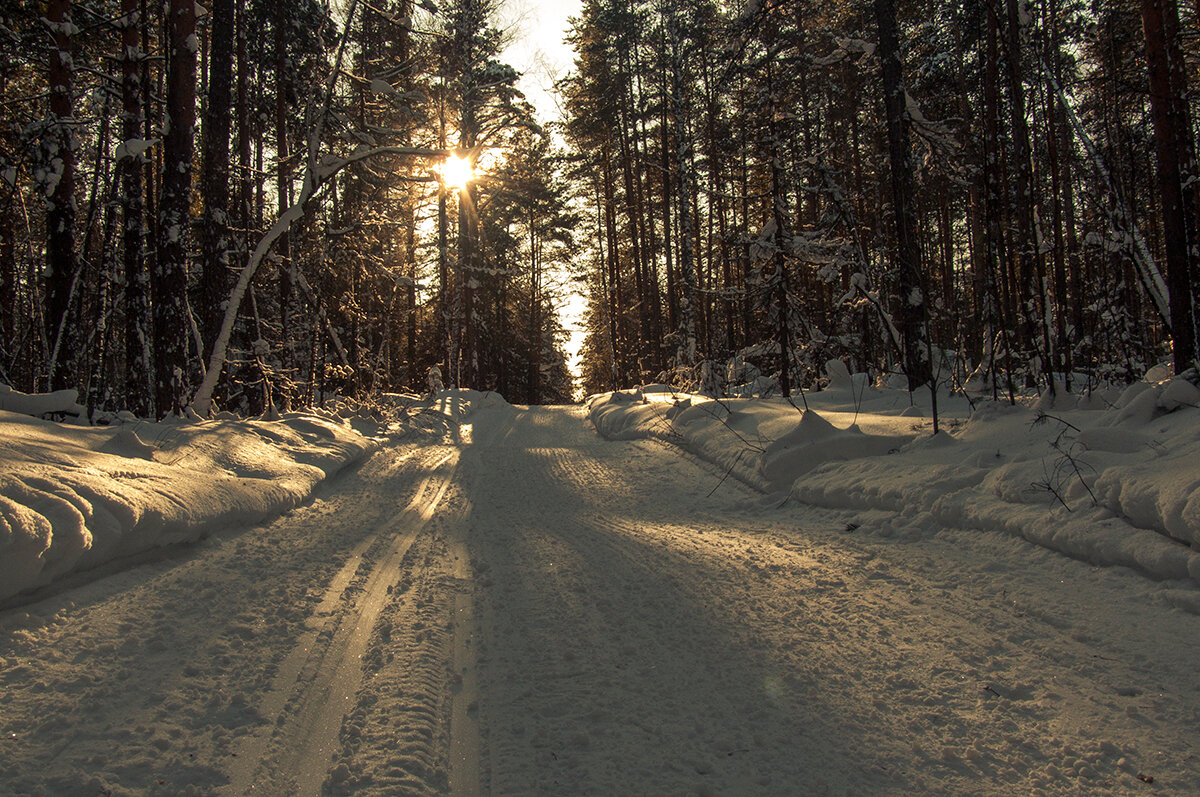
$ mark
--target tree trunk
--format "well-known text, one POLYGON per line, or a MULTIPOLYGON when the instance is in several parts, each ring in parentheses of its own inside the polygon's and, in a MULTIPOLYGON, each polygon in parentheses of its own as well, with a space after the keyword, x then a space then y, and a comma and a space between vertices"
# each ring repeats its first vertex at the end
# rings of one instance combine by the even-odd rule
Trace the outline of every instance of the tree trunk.
POLYGON ((616 221, 614 181, 608 144, 602 146, 601 155, 603 170, 603 199, 608 255, 607 259, 610 321, 616 382, 624 387, 627 371, 625 367, 627 354, 623 318, 624 306, 621 282, 621 270, 616 221))
POLYGON ((667 21, 670 53, 671 103, 676 147, 675 196, 677 204, 676 216, 679 220, 679 272, 680 280, 678 341, 675 362, 676 367, 689 368, 695 364, 697 356, 696 317, 696 280, 694 245, 694 228, 692 210, 690 114, 684 70, 683 43, 678 11, 672 7, 667 21))
POLYGON ((75 245, 75 166, 72 83, 73 77, 73 26, 70 0, 49 0, 46 12, 54 43, 49 59, 49 126, 43 154, 50 169, 50 182, 45 186, 47 243, 46 250, 44 334, 50 354, 47 377, 51 391, 70 387, 73 375, 65 362, 68 356, 65 337, 69 330, 68 315, 78 266, 75 245))
MULTIPOLYGON (((1045 112, 1047 128, 1046 147, 1050 170, 1053 238, 1054 318, 1055 341, 1052 349, 1054 356, 1053 368, 1064 375, 1064 387, 1069 393, 1072 386, 1072 373, 1071 343, 1068 336, 1067 317, 1069 311, 1066 258, 1067 254, 1064 224, 1064 203, 1063 199, 1064 173, 1060 148, 1068 139, 1063 134, 1065 126, 1061 113, 1054 104, 1051 93, 1047 90, 1045 100, 1045 112)), ((1060 55, 1057 51, 1058 11, 1056 0, 1051 0, 1047 12, 1050 32, 1046 55, 1053 60, 1053 68, 1057 70, 1060 55)), ((1047 305, 1047 315, 1051 311, 1047 305)))
MULTIPOLYGON (((1017 262, 1017 279, 1013 296, 1019 313, 1030 370, 1028 377, 1032 384, 1042 372, 1052 368, 1048 352, 1043 303, 1043 270, 1036 237, 1034 212, 1035 208, 1032 173, 1032 150, 1026 114, 1022 22, 1017 0, 1006 0, 1007 22, 1007 48, 1011 126, 1015 180, 1015 193, 1012 210, 1015 215, 1014 246, 1017 262)), ((1053 393, 1054 387, 1053 375, 1047 375, 1047 387, 1053 393)))
POLYGON ((128 143, 140 140, 143 132, 142 79, 142 60, 145 56, 139 45, 140 27, 148 23, 139 12, 139 0, 122 0, 122 137, 126 145, 124 156, 117 164, 121 182, 119 204, 122 210, 122 246, 125 293, 125 350, 126 368, 125 407, 139 417, 153 416, 152 359, 149 325, 151 310, 149 302, 149 276, 145 267, 145 232, 143 190, 143 171, 148 160, 142 153, 133 154, 128 143))
POLYGON ((536 228, 536 216, 531 198, 528 214, 530 257, 529 265, 530 271, 529 322, 528 342, 529 380, 529 403, 539 403, 540 397, 542 334, 541 307, 541 283, 542 279, 536 228))
POLYGON ((984 68, 985 78, 984 112, 985 116, 984 151, 983 225, 984 241, 983 295, 981 303, 982 337, 980 372, 985 377, 995 399, 998 381, 995 343, 1000 333, 1007 342, 1007 328, 1004 324, 1003 305, 1000 294, 1001 277, 1002 213, 1002 160, 1000 124, 999 51, 999 22, 994 3, 987 4, 987 42, 984 68))
POLYGON ((1197 238, 1197 172, 1184 66, 1178 40, 1179 33, 1178 12, 1175 0, 1142 0, 1142 12, 1150 79, 1150 98, 1155 137, 1165 245, 1174 363, 1177 374, 1195 363, 1197 351, 1197 309, 1200 299, 1194 292, 1200 291, 1200 242, 1197 238))
POLYGON ((154 286, 154 320, 156 360, 155 386, 158 416, 182 413, 190 396, 188 354, 188 320, 191 314, 187 299, 188 235, 192 169, 196 76, 196 4, 191 0, 170 0, 168 7, 169 39, 166 106, 167 122, 164 144, 158 258, 154 286))
POLYGON ((909 123, 893 0, 875 0, 876 15, 879 27, 879 56, 881 64, 891 179, 891 195, 895 241, 894 255, 898 272, 898 281, 901 329, 904 337, 904 367, 910 391, 920 385, 928 384, 936 397, 926 339, 926 301, 922 281, 909 146, 909 123))
MULTIPOLYGON (((18 299, 18 274, 16 252, 16 235, 13 203, 9 194, 0 205, 0 359, 0 368, 8 371, 15 362, 16 358, 18 299)), ((9 372, 8 377, 12 381, 12 376, 9 372)))
POLYGON ((644 276, 643 237, 642 226, 643 206, 640 192, 635 184, 634 165, 639 159, 635 143, 631 143, 636 126, 630 119, 634 106, 626 57, 621 59, 622 74, 620 79, 624 87, 620 104, 620 121, 615 132, 619 143, 625 199, 623 204, 626 210, 631 260, 633 267, 637 314, 636 319, 637 331, 634 355, 640 381, 644 376, 643 372, 649 328, 647 286, 644 276))
MULTIPOLYGON (((288 106, 287 98, 291 88, 287 51, 288 4, 280 1, 276 3, 275 26, 275 138, 277 161, 276 187, 278 212, 281 216, 291 206, 290 147, 287 122, 288 106)), ((276 249, 278 255, 277 276, 280 334, 280 366, 285 371, 291 368, 291 322, 289 306, 293 290, 291 275, 291 233, 288 229, 279 238, 276 249)), ((284 411, 290 410, 290 402, 285 386, 278 385, 276 400, 284 411)))
POLYGON ((416 205, 410 194, 405 207, 405 260, 408 267, 408 283, 405 288, 406 298, 406 346, 405 387, 414 388, 419 384, 419 376, 416 372, 418 326, 417 325, 417 283, 418 275, 416 205))
POLYGON ((223 312, 221 304, 228 294, 229 271, 232 265, 229 232, 230 135, 232 107, 232 63, 234 48, 234 0, 213 0, 211 16, 211 36, 208 96, 204 119, 201 187, 204 201, 204 215, 202 221, 202 306, 200 315, 202 320, 203 358, 208 360, 220 328, 223 312))
MULTIPOLYGON (((774 250, 772 256, 772 295, 769 299, 776 314, 774 334, 779 351, 780 389, 784 398, 791 398, 791 370, 792 334, 790 313, 791 295, 790 282, 784 248, 790 236, 787 194, 784 182, 782 146, 778 126, 779 115, 778 92, 772 54, 768 55, 764 88, 767 100, 767 159, 769 163, 771 216, 774 227, 774 250)), ((772 48, 772 42, 768 40, 768 48, 772 48)))

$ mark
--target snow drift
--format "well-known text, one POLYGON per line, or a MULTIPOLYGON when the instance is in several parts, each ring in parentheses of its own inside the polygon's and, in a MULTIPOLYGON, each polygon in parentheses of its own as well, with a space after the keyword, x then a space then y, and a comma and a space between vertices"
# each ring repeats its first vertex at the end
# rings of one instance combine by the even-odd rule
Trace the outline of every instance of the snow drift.
POLYGON ((102 428, 70 427, 0 410, 0 601, 68 574, 155 547, 201 538, 217 529, 253 523, 299 504, 318 483, 371 450, 374 444, 338 420, 313 414, 290 413, 278 422, 222 421, 177 425, 137 422, 102 428))
POLYGON ((647 390, 603 394, 589 398, 589 414, 597 430, 606 437, 624 439, 652 437, 678 444, 764 491, 849 513, 848 529, 893 536, 935 531, 938 527, 1002 531, 1093 564, 1127 566, 1157 578, 1200 581, 1200 392, 1191 375, 1153 382, 1143 381, 1121 391, 1025 397, 1018 405, 946 395, 939 397, 943 431, 934 436, 928 417, 929 395, 918 391, 913 402, 906 391, 872 388, 858 374, 852 379, 840 363, 830 363, 830 389, 787 400, 777 399, 715 399, 647 390))
POLYGON ((254 524, 304 502, 319 483, 378 448, 378 436, 397 438, 416 435, 441 439, 478 408, 506 403, 498 394, 466 390, 441 391, 435 398, 393 395, 370 406, 332 399, 329 410, 285 413, 276 420, 237 420, 149 423, 123 414, 107 427, 66 425, 35 416, 82 417, 75 390, 31 396, 0 388, 0 601, 82 570, 158 547, 200 539, 216 530, 254 524))

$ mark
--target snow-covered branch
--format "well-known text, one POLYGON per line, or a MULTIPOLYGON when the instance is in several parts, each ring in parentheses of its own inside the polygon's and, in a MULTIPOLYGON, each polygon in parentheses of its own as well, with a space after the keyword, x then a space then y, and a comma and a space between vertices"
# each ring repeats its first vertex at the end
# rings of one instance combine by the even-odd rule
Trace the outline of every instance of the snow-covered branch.
POLYGON ((1052 72, 1041 62, 1041 70, 1048 81, 1064 111, 1073 130, 1084 147, 1098 175, 1116 200, 1111 207, 1105 206, 1105 213, 1116 238, 1131 261, 1158 314, 1166 327, 1172 329, 1168 289, 1148 247, 1137 226, 1124 210, 1125 205, 1121 200, 1121 191, 1098 150, 1076 115, 1072 106, 1052 72))
POLYGON ((412 147, 359 145, 350 155, 318 157, 325 121, 329 116, 332 99, 354 13, 359 3, 355 0, 347 12, 347 18, 330 79, 326 85, 321 109, 309 135, 305 172, 301 191, 292 205, 284 211, 258 243, 242 270, 226 304, 225 314, 203 379, 190 405, 190 409, 202 418, 211 412, 212 396, 226 361, 227 349, 241 304, 256 272, 273 245, 304 215, 307 205, 340 171, 353 164, 385 155, 394 155, 432 160, 448 156, 447 151, 412 147))

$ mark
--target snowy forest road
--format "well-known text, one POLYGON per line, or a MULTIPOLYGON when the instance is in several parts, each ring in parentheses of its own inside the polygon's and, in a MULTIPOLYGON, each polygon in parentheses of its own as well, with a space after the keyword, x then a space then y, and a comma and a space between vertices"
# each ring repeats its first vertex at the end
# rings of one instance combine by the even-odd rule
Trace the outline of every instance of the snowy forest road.
POLYGON ((455 440, 428 446, 396 444, 324 487, 314 501, 263 527, 218 537, 0 615, 0 680, 5 738, 0 739, 0 791, 16 794, 737 794, 1200 794, 1199 619, 1154 600, 1144 578, 1122 570, 1093 568, 996 533, 943 530, 894 540, 854 532, 840 513, 779 504, 658 442, 610 442, 597 437, 579 408, 499 407, 477 410, 455 440))

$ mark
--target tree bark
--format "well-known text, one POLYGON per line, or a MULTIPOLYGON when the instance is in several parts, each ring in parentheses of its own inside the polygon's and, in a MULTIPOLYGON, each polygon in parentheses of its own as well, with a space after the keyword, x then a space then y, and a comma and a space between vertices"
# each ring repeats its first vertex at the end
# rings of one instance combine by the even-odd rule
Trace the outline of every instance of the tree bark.
POLYGON ((1197 172, 1184 66, 1178 40, 1179 31, 1178 12, 1175 0, 1142 0, 1142 12, 1150 81, 1150 99, 1156 146, 1159 189, 1162 211, 1174 362, 1177 374, 1195 363, 1197 351, 1197 306, 1200 302, 1200 243, 1197 237, 1197 172))
POLYGON ((922 279, 919 247, 917 237, 917 219, 910 161, 909 126, 893 0, 874 0, 879 30, 879 56, 881 64, 891 179, 890 183, 895 242, 894 255, 898 272, 898 281, 901 329, 904 337, 904 367, 910 391, 921 385, 927 384, 934 389, 926 339, 926 302, 922 279))
POLYGON ((229 270, 232 266, 228 211, 230 191, 230 140, 232 105, 232 67, 234 48, 234 0, 213 0, 211 15, 211 39, 209 66, 209 87, 204 118, 201 186, 204 200, 204 215, 202 221, 202 336, 204 343, 203 358, 210 358, 223 314, 221 303, 227 296, 229 270))
MULTIPOLYGON (((276 188, 278 213, 282 215, 291 205, 290 150, 287 97, 291 89, 291 75, 288 69, 287 45, 288 27, 287 3, 277 0, 275 19, 275 138, 277 161, 276 188)), ((281 367, 286 370, 291 367, 291 334, 290 302, 293 291, 291 275, 291 229, 285 229, 275 247, 278 255, 277 276, 278 302, 281 347, 280 352, 281 367)), ((290 409, 290 398, 283 386, 276 385, 279 389, 276 400, 284 411, 290 409)))
POLYGON ((692 197, 690 112, 684 71, 683 36, 677 8, 669 7, 667 24, 669 39, 671 90, 670 95, 675 143, 675 199, 677 203, 676 215, 679 220, 679 275, 681 284, 679 290, 679 319, 677 348, 674 366, 688 368, 695 364, 697 356, 696 313, 696 293, 697 283, 695 261, 694 220, 692 214, 692 197))
POLYGON ((141 140, 144 122, 142 100, 142 60, 146 57, 140 46, 140 27, 148 22, 140 15, 139 0, 122 0, 122 137, 127 146, 123 158, 117 163, 121 184, 119 201, 122 211, 122 248, 125 292, 125 352, 126 366, 125 407, 140 418, 154 414, 152 382, 152 356, 149 325, 151 310, 149 302, 149 276, 145 267, 145 230, 143 190, 143 171, 148 160, 141 152, 134 155, 128 143, 141 140))
POLYGON ((49 0, 46 18, 51 28, 54 45, 49 62, 49 123, 44 153, 53 183, 46 186, 46 253, 44 334, 50 354, 47 377, 51 391, 69 387, 73 377, 66 363, 65 336, 70 328, 68 317, 78 267, 75 240, 76 203, 75 196, 75 160, 73 126, 73 26, 70 0, 49 0))
POLYGON ((188 360, 188 323, 190 311, 187 299, 188 238, 190 211, 196 76, 196 4, 191 0, 170 0, 168 7, 169 44, 166 105, 167 121, 164 143, 158 254, 153 290, 154 295, 155 385, 158 415, 182 414, 190 395, 190 380, 188 360))

